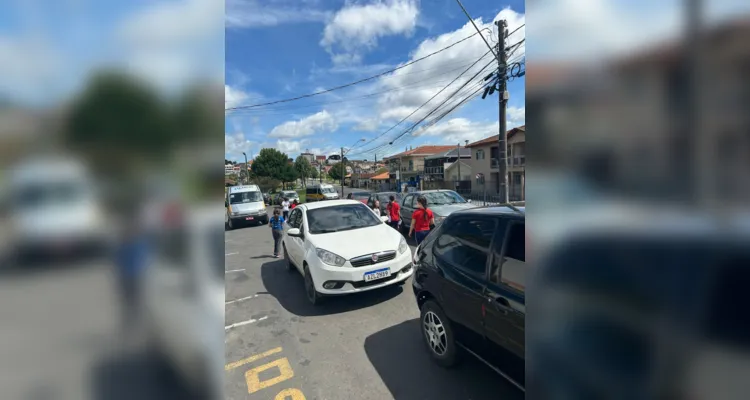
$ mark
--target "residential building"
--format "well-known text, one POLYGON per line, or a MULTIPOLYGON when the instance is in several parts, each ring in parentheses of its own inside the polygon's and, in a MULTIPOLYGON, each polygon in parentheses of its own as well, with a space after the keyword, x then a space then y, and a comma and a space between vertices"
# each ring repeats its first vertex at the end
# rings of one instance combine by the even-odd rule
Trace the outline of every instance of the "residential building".
POLYGON ((425 171, 425 158, 437 154, 444 153, 456 147, 451 145, 445 146, 439 146, 427 145, 406 149, 405 151, 383 159, 389 165, 390 177, 390 182, 400 185, 417 186, 424 179, 425 171))
MULTIPOLYGON (((425 157, 424 161, 425 169, 425 174, 426 180, 431 181, 466 180, 471 181, 471 173, 470 168, 466 162, 471 159, 471 149, 464 147, 459 148, 455 147, 451 149, 431 156, 425 157), (468 169, 461 171, 461 178, 454 176, 455 179, 448 179, 446 176, 446 168, 459 160, 459 152, 463 168, 464 164, 468 169)), ((457 174, 457 171, 452 174, 457 174)))
POLYGON ((305 152, 300 154, 303 158, 307 159, 309 163, 313 163, 315 160, 315 155, 311 153, 307 152, 305 152))
MULTIPOLYGON (((472 156, 468 163, 475 177, 472 191, 499 195, 504 193, 502 177, 499 172, 501 161, 497 136, 492 136, 479 141, 466 145, 472 151, 472 156), (480 176, 484 179, 476 179, 480 176)), ((507 133, 507 144, 509 195, 509 201, 525 200, 525 125, 511 129, 507 133)))
POLYGON ((316 157, 315 155, 315 160, 318 164, 322 165, 326 163, 326 160, 328 158, 324 155, 317 155, 316 157))
POLYGON ((370 177, 368 184, 369 189, 376 192, 393 190, 392 189, 395 185, 395 181, 391 179, 391 174, 388 172, 384 172, 370 177))
POLYGON ((234 169, 235 165, 233 164, 225 164, 225 175, 233 175, 234 173, 234 169))
POLYGON ((337 154, 332 154, 334 155, 330 155, 327 159, 327 164, 335 164, 340 162, 341 160, 341 156, 337 154))

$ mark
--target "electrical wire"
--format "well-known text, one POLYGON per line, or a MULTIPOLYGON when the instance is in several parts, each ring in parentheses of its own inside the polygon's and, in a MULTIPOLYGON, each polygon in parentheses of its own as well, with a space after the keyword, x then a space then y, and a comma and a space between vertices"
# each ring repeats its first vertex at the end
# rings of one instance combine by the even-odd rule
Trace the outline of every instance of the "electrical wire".
MULTIPOLYGON (((448 84, 426 101, 409 114, 394 125, 371 140, 367 143, 371 143, 383 136, 411 117, 431 101, 439 95, 454 83, 462 76, 487 56, 490 52, 487 52, 478 59, 470 65, 448 84)), ((495 60, 491 60, 487 65, 491 64, 495 60)), ((487 68, 486 66, 481 69, 487 68)))
POLYGON ((525 26, 525 23, 523 24, 518 27, 512 32, 507 35, 507 37, 510 37, 512 35, 520 29, 525 26))
POLYGON ((434 52, 387 71, 356 81, 341 85, 331 88, 291 98, 256 104, 225 108, 228 111, 242 109, 246 109, 294 101, 305 98, 311 97, 341 89, 372 80, 386 75, 433 56, 451 48, 479 34, 481 35, 479 30, 478 32, 462 39, 434 52))

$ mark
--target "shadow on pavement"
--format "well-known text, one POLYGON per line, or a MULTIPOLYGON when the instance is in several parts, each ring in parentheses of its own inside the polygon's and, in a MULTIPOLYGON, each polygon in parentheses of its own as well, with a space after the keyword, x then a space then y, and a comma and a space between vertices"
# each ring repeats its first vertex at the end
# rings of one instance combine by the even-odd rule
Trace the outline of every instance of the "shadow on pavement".
POLYGON ((315 306, 311 305, 307 299, 302 275, 295 271, 290 272, 286 270, 285 260, 280 259, 276 261, 264 263, 261 268, 261 275, 265 289, 278 300, 284 309, 298 316, 311 316, 336 314, 372 306, 394 298, 403 292, 403 286, 395 285, 356 294, 341 296, 333 296, 324 298, 322 304, 315 306))
POLYGON ((383 330, 368 337, 365 341, 365 350, 368 357, 395 400, 434 399, 524 399, 524 394, 475 358, 468 356, 464 357, 462 363, 451 369, 442 368, 433 362, 423 344, 420 334, 419 319, 413 319, 383 330))
POLYGON ((108 356, 95 365, 92 374, 92 398, 96 400, 114 400, 137 399, 143 400, 158 399, 189 399, 194 398, 179 381, 176 376, 158 355, 144 351, 137 352, 133 351, 108 356))

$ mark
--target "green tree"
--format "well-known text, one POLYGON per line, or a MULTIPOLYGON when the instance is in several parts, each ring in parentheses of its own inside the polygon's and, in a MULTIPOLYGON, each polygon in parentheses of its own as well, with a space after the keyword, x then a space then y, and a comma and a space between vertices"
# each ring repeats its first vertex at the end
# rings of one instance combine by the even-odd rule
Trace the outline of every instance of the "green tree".
POLYGON ((302 181, 306 188, 307 178, 311 176, 313 169, 308 160, 308 159, 301 155, 296 158, 294 165, 295 170, 296 170, 299 177, 302 181))
POLYGON ((318 168, 314 167, 311 167, 310 172, 310 177, 314 179, 318 179, 320 174, 318 168))
POLYGON ((337 181, 341 179, 345 176, 346 171, 346 167, 345 163, 341 162, 334 164, 330 169, 328 173, 329 176, 333 179, 337 181))
POLYGON ((280 181, 284 186, 288 182, 294 182, 297 178, 298 174, 293 165, 290 164, 287 155, 275 149, 269 148, 265 148, 261 150, 251 166, 251 174, 259 178, 271 178, 280 181))

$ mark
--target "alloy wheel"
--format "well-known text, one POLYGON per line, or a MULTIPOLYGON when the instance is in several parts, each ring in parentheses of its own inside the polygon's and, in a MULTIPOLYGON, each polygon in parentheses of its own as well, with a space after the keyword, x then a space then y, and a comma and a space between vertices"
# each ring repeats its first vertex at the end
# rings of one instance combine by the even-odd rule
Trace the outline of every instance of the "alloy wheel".
POLYGON ((439 317, 433 311, 428 311, 423 318, 423 329, 426 338, 432 351, 439 356, 443 356, 447 349, 447 340, 445 327, 439 317))

